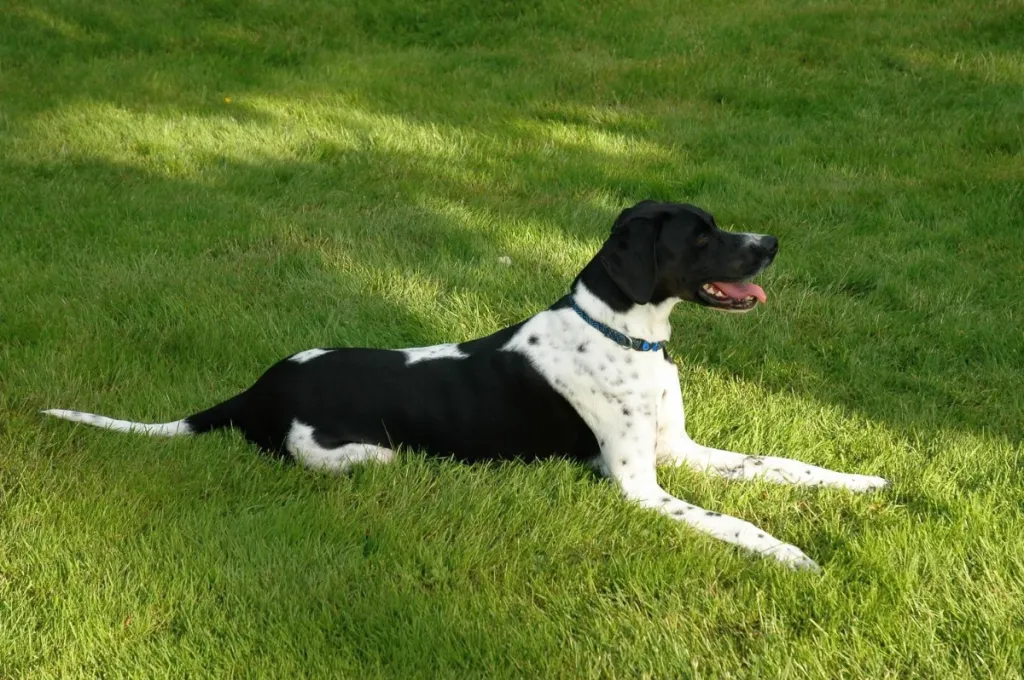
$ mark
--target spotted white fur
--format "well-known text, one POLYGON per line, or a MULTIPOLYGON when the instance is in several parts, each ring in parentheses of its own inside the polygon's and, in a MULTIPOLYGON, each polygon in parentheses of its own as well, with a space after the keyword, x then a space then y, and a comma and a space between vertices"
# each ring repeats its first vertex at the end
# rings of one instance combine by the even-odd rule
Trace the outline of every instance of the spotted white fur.
POLYGON ((43 410, 44 414, 71 421, 83 423, 102 428, 123 432, 132 432, 156 436, 180 436, 192 434, 189 425, 183 420, 160 424, 151 424, 115 419, 104 416, 71 410, 57 409, 43 410))
POLYGON ((694 442, 686 432, 682 397, 675 364, 666 363, 663 372, 662 390, 658 413, 658 434, 656 453, 658 463, 672 465, 684 465, 729 479, 742 480, 763 479, 769 482, 842 488, 854 491, 870 491, 887 487, 887 480, 873 476, 840 473, 790 459, 749 455, 707 447, 694 442))
MULTIPOLYGON (((656 463, 686 464, 734 479, 764 478, 772 481, 812 485, 828 485, 862 492, 888 485, 882 478, 839 473, 787 459, 756 457, 700 446, 687 437, 677 368, 659 352, 638 352, 620 348, 582 320, 572 309, 547 310, 529 319, 503 349, 527 355, 534 366, 576 410, 598 438, 601 459, 594 466, 615 481, 626 498, 719 539, 798 568, 816 568, 816 564, 799 549, 777 539, 748 522, 692 505, 672 496, 657 483, 656 463)), ((574 292, 578 304, 593 318, 634 336, 667 340, 670 334, 669 315, 676 299, 657 305, 634 306, 627 314, 616 313, 579 283, 574 292)))
POLYGON ((314 348, 298 352, 290 357, 289 360, 298 363, 305 363, 312 360, 329 353, 331 350, 316 348, 314 348))
POLYGON ((466 358, 467 355, 459 349, 457 344, 452 343, 416 348, 409 348, 401 350, 406 356, 406 365, 411 365, 421 361, 440 359, 457 359, 466 358))

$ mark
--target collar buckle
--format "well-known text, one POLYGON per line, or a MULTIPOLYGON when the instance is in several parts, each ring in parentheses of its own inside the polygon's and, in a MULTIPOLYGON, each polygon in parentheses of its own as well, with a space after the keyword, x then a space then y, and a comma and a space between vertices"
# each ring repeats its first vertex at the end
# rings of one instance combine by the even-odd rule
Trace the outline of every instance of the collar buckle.
POLYGON ((650 341, 639 338, 633 338, 593 319, 580 308, 573 297, 569 297, 569 302, 572 309, 586 322, 622 348, 627 351, 631 350, 645 352, 658 350, 666 343, 662 341, 650 341))

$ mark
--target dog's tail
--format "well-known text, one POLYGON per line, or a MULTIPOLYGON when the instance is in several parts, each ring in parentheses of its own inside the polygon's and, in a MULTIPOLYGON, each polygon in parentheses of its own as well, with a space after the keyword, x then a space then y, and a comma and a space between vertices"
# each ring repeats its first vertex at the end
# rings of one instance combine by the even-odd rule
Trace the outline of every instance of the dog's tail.
POLYGON ((102 428, 123 432, 133 432, 156 436, 164 436, 168 437, 200 434, 221 428, 230 427, 242 403, 244 392, 213 407, 177 421, 156 424, 114 419, 104 416, 65 409, 53 409, 43 410, 44 414, 71 421, 83 423, 102 428))

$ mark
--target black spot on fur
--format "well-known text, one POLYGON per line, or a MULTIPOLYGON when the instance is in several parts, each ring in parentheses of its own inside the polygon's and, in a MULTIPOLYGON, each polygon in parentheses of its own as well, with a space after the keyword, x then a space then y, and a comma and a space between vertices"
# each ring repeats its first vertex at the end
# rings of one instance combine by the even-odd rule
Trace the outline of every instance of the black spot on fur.
POLYGON ((628 356, 625 358, 625 362, 627 365, 631 365, 633 362, 632 357, 628 356))
POLYGON ((812 474, 812 470, 811 469, 807 469, 805 472, 805 474, 810 475, 812 474))
POLYGON ((631 415, 631 412, 629 408, 623 406, 622 411, 623 415, 627 416, 631 415))
POLYGON ((709 517, 717 517, 721 516, 721 513, 711 511, 707 511, 706 510, 705 515, 709 517))
POLYGON ((753 461, 755 466, 761 466, 763 465, 763 461, 759 459, 754 459, 754 461, 753 461))
POLYGON ((671 501, 671 498, 667 496, 666 496, 662 498, 660 502, 663 504, 665 504, 671 501))
POLYGON ((623 459, 620 459, 620 463, 623 467, 624 466, 628 465, 629 460, 625 458, 621 458, 623 459))
POLYGON ((638 372, 634 371, 631 375, 631 378, 635 380, 639 379, 639 377, 638 372))
POLYGON ((539 337, 536 335, 531 335, 528 339, 528 343, 531 345, 537 345, 539 342, 539 337))
POLYGON ((762 533, 758 533, 757 536, 759 538, 763 538, 766 536, 762 533))
POLYGON ((740 532, 738 531, 734 533, 735 538, 739 538, 740 536, 740 532))
POLYGON ((684 514, 685 510, 682 509, 678 509, 672 512, 673 515, 680 516, 684 514))
POLYGON ((577 350, 580 353, 585 353, 588 346, 584 343, 580 343, 582 344, 578 345, 577 350))

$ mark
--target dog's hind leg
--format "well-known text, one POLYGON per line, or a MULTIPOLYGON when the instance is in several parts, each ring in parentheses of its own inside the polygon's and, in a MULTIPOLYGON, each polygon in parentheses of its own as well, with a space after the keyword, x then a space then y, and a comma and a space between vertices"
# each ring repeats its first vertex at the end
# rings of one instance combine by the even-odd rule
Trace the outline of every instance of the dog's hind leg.
POLYGON ((284 441, 286 450, 293 455, 297 462, 310 469, 339 473, 347 471, 352 465, 370 461, 383 462, 390 462, 394 454, 391 449, 371 444, 357 443, 347 443, 334 447, 327 447, 318 442, 314 428, 295 420, 284 441))

